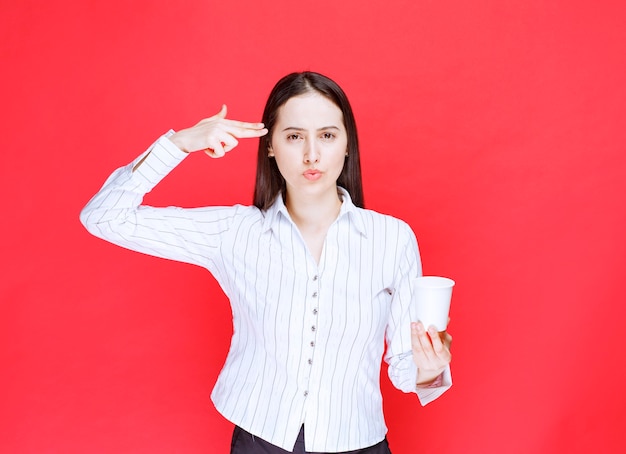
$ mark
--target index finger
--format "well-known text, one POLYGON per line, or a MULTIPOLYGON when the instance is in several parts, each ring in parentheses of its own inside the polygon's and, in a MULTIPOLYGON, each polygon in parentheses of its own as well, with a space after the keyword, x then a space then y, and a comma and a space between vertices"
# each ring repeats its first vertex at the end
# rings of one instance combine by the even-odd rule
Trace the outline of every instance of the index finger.
POLYGON ((248 122, 224 118, 223 122, 226 126, 239 128, 246 129, 262 129, 265 127, 263 122, 248 122))
POLYGON ((247 138, 260 137, 268 133, 268 131, 265 127, 263 123, 250 123, 238 121, 230 120, 226 120, 227 123, 224 124, 224 130, 235 137, 240 138, 247 138))

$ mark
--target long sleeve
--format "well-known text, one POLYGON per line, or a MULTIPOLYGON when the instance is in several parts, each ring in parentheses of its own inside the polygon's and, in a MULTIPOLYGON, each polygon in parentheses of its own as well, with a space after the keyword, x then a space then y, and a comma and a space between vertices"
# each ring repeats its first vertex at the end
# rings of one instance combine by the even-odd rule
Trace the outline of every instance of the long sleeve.
POLYGON ((106 240, 132 250, 203 266, 213 274, 230 300, 233 316, 233 336, 228 356, 211 396, 217 410, 226 418, 252 434, 286 450, 292 450, 302 424, 307 427, 305 443, 307 451, 323 452, 354 451, 382 441, 386 432, 380 388, 380 367, 386 339, 389 374, 394 385, 403 391, 417 393, 423 405, 434 399, 449 387, 449 379, 439 387, 416 389, 417 371, 412 358, 410 334, 412 279, 422 273, 417 243, 409 225, 395 218, 355 207, 346 191, 341 189, 343 201, 341 214, 329 228, 320 262, 314 261, 280 197, 266 212, 252 206, 188 208, 155 208, 142 205, 143 196, 187 156, 163 136, 146 152, 126 167, 116 170, 81 213, 81 220, 90 232, 106 240))
POLYGON ((209 263, 215 258, 220 242, 220 234, 228 229, 236 211, 235 207, 217 207, 186 209, 175 207, 157 208, 141 205, 144 195, 150 191, 174 168, 188 155, 179 149, 167 138, 168 134, 160 138, 145 152, 128 165, 114 171, 97 194, 93 197, 81 212, 80 219, 89 232, 98 237, 125 248, 151 255, 199 265, 208 268, 213 268, 209 263))
POLYGON ((411 339, 410 323, 417 320, 412 301, 414 279, 422 274, 420 257, 416 239, 412 231, 408 225, 401 223, 403 228, 398 234, 405 240, 398 242, 400 250, 398 257, 396 285, 393 291, 390 315, 386 334, 387 338, 387 349, 384 360, 389 364, 388 374, 394 386, 405 393, 416 392, 421 404, 425 405, 439 397, 452 385, 451 375, 449 367, 444 371, 440 386, 428 387, 416 387, 417 367, 413 359, 411 339))

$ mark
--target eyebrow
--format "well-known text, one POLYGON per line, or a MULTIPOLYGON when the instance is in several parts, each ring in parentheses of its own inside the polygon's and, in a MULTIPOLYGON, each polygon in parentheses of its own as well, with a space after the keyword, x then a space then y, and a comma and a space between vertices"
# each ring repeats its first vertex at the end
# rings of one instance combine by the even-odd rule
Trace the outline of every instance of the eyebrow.
MULTIPOLYGON (((302 131, 306 131, 306 129, 305 128, 290 126, 291 127, 287 127, 282 130, 284 132, 289 130, 302 131)), ((329 130, 328 129, 340 130, 340 128, 336 126, 324 126, 326 127, 318 128, 317 131, 329 130)))

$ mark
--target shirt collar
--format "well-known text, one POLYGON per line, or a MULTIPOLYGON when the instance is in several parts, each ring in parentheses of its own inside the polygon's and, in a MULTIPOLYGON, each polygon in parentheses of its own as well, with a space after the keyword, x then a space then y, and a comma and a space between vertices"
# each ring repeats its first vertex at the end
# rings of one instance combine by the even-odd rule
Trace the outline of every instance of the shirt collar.
MULTIPOLYGON (((349 216, 352 221, 351 225, 362 235, 367 236, 365 225, 362 214, 362 210, 354 205, 348 192, 343 187, 338 187, 338 192, 343 201, 338 218, 339 219, 345 216, 349 216)), ((275 226, 279 220, 280 216, 284 216, 286 220, 290 218, 281 193, 276 198, 275 202, 266 210, 263 223, 263 230, 266 231, 275 226)))

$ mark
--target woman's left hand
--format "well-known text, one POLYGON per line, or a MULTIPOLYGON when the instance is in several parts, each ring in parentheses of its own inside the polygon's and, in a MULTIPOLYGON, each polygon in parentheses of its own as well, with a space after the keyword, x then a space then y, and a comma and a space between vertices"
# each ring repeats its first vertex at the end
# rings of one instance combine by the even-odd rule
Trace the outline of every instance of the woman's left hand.
POLYGON ((418 370, 416 385, 427 385, 437 378, 446 368, 451 363, 451 356, 450 347, 452 340, 452 336, 445 331, 439 333, 434 326, 430 326, 427 331, 421 322, 411 322, 411 333, 413 358, 418 370))

